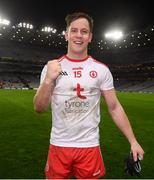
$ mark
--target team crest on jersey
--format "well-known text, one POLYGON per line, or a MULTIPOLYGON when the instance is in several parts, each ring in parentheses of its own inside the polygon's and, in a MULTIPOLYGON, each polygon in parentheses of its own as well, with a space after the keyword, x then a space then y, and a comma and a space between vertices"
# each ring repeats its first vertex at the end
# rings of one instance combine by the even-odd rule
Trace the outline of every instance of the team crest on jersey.
POLYGON ((87 99, 87 97, 82 95, 81 96, 81 91, 84 91, 84 88, 81 88, 80 84, 78 83, 77 82, 77 87, 73 89, 73 90, 77 92, 77 96, 82 99, 87 99))
POLYGON ((64 76, 62 75, 67 76, 68 76, 68 73, 65 71, 61 71, 60 75, 64 76))
POLYGON ((89 72, 90 77, 95 78, 97 77, 97 72, 93 70, 89 72))

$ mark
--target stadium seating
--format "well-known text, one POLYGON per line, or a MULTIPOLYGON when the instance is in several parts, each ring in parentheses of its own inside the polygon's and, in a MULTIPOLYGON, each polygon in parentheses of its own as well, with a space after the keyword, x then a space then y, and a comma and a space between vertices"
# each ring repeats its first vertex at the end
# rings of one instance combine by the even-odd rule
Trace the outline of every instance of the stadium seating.
MULTIPOLYGON (((32 31, 27 34, 24 30, 19 32, 22 34, 17 38, 13 38, 14 30, 10 29, 6 31, 4 36, 0 37, 0 88, 15 88, 24 89, 22 88, 33 89, 39 87, 39 80, 41 71, 43 67, 47 61, 59 57, 66 52, 66 43, 63 37, 58 33, 50 36, 50 37, 40 33, 32 31), (42 38, 40 42, 39 36, 42 38), (36 41, 32 41, 33 38, 36 41)), ((95 38, 90 45, 89 49, 89 53, 94 57, 104 63, 108 65, 112 73, 114 78, 115 88, 120 91, 139 92, 154 92, 154 32, 150 30, 147 30, 143 32, 146 33, 146 38, 148 35, 148 41, 142 34, 141 39, 137 40, 138 46, 135 46, 135 41, 133 38, 133 46, 130 45, 132 32, 129 34, 125 42, 125 44, 123 47, 120 43, 118 49, 117 46, 113 46, 113 43, 109 44, 109 42, 103 44, 103 40, 99 43, 99 39, 95 38), (108 48, 103 45, 108 43, 108 48)), ((135 36, 138 37, 137 31, 135 36)))

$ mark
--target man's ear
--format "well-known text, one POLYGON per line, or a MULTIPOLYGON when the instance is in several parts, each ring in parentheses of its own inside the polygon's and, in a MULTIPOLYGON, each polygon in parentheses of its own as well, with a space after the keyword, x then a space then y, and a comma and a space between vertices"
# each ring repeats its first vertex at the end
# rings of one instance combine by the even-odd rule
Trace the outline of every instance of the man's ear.
POLYGON ((92 40, 93 34, 91 33, 90 32, 89 39, 89 44, 92 40))
POLYGON ((68 41, 68 33, 69 32, 65 31, 65 40, 68 41))

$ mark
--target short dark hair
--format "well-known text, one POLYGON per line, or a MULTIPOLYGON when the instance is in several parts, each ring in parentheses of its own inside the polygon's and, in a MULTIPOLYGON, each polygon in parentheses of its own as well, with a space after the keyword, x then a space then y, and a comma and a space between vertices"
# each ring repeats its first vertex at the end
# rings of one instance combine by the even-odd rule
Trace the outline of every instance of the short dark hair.
POLYGON ((91 33, 93 30, 93 18, 87 14, 83 12, 75 12, 71 14, 69 14, 65 17, 66 25, 67 27, 65 28, 68 28, 72 22, 80 18, 84 18, 87 19, 88 23, 89 23, 90 31, 91 33))

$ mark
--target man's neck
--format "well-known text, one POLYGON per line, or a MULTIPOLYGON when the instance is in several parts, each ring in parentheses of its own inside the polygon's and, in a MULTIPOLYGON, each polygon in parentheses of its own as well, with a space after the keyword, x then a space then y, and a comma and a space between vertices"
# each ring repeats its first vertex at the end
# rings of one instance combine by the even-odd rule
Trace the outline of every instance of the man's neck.
POLYGON ((84 59, 89 55, 87 53, 81 54, 76 54, 68 53, 65 55, 71 59, 78 59, 79 60, 84 59))

